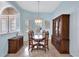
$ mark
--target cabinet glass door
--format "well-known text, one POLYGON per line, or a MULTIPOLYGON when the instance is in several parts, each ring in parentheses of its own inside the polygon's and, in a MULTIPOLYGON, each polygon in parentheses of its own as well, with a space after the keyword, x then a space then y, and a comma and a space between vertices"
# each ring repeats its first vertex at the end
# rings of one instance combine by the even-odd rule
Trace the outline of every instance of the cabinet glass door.
POLYGON ((59 35, 61 35, 61 32, 62 28, 61 30, 62 25, 62 21, 59 20, 59 28, 58 32, 59 30, 59 35))
POLYGON ((56 29, 55 27, 56 36, 58 36, 58 27, 59 23, 58 25, 58 19, 56 19, 56 29))

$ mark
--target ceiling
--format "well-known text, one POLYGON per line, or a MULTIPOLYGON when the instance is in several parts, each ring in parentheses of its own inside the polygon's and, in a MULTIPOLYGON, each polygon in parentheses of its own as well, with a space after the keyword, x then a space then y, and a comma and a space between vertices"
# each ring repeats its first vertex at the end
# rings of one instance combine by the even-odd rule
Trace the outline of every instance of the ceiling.
MULTIPOLYGON (((40 1, 39 4, 39 12, 51 12, 55 10, 59 5, 61 2, 59 1, 40 1)), ((38 12, 38 1, 17 1, 17 3, 22 9, 32 12, 38 12)))

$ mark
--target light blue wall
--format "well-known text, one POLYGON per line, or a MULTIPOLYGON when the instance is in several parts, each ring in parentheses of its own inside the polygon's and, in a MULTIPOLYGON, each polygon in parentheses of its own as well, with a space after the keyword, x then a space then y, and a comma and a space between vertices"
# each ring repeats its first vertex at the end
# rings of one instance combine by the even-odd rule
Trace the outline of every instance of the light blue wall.
POLYGON ((32 18, 32 13, 26 10, 24 10, 14 1, 9 1, 9 3, 13 5, 20 13, 20 30, 24 37, 24 41, 26 41, 28 39, 27 34, 25 31, 26 27, 25 26, 25 21, 28 20, 30 19, 28 18, 32 18))
MULTIPOLYGON (((12 33, 0 34, 0 57, 6 56, 8 52, 8 39, 16 36, 16 32, 12 33)), ((9 4, 4 3, 1 5, 4 5, 5 7, 9 4)), ((17 29, 18 27, 18 21, 17 23, 17 29)), ((0 9, 1 11, 1 6, 0 9)))
MULTIPOLYGON (((43 20, 48 20, 50 23, 51 26, 51 22, 50 22, 52 19, 52 13, 39 13, 39 17, 43 20)), ((38 13, 33 13, 32 11, 32 14, 33 22, 38 15, 36 14, 38 13)), ((49 30, 49 35, 51 38, 51 29, 50 28, 52 27, 49 27, 48 32, 49 30)), ((44 27, 41 28, 44 29, 44 27)), ((35 27, 34 28, 35 30, 35 27)))
MULTIPOLYGON (((10 33, 0 34, 0 57, 6 56, 8 52, 8 39, 16 36, 16 32, 12 32, 14 33, 10 33)), ((19 21, 19 20, 15 22, 17 22, 17 26, 15 27, 19 28, 19 21)), ((4 4, 6 3, 2 4, 2 6, 3 4, 5 8, 6 6, 10 4, 4 4)), ((1 6, 0 9, 2 8, 1 6)))
POLYGON ((51 18, 54 18, 59 15, 65 13, 66 14, 70 14, 70 33, 69 31, 70 35, 70 39, 69 41, 70 45, 70 49, 69 47, 70 51, 70 54, 73 56, 79 56, 79 35, 78 37, 79 33, 79 7, 78 9, 79 5, 79 2, 78 1, 74 2, 76 1, 72 2, 62 2, 58 8, 53 12, 53 17, 51 18))
POLYGON ((16 36, 16 33, 10 33, 6 34, 0 35, 0 57, 6 56, 8 52, 8 39, 13 37, 16 36))
MULTIPOLYGON (((17 3, 12 1, 13 2, 10 2, 13 6, 17 8, 20 13, 20 27, 22 34, 23 32, 24 37, 24 41, 27 41, 28 40, 28 36, 26 30, 26 26, 25 22, 28 20, 34 20, 32 22, 34 22, 35 19, 37 15, 37 13, 26 11, 28 10, 23 10, 17 3)), ((49 22, 52 18, 52 13, 39 13, 39 16, 44 20, 49 20, 49 22)), ((34 25, 34 23, 33 23, 33 27, 36 27, 34 25)), ((50 29, 49 32, 51 31, 50 29)), ((36 28, 33 28, 34 29, 36 28)), ((51 34, 50 33, 50 35, 51 35, 51 34)))
MULTIPOLYGON (((35 30, 35 28, 34 24, 35 26, 34 22, 37 15, 37 13, 31 13, 31 14, 27 16, 27 15, 24 16, 28 19, 25 19, 23 23, 27 22, 25 21, 30 19, 34 21, 32 21, 33 23, 33 30, 35 30)), ((41 13, 40 12, 39 17, 43 19, 41 20, 49 20, 49 23, 50 21, 52 18, 52 17, 51 13, 43 13, 45 14, 41 13)), ((25 28, 27 27, 24 27, 26 25, 23 26, 24 28, 24 34, 25 32, 25 28)), ((28 37, 26 37, 26 39, 27 41, 28 37)), ((48 31, 50 32, 50 30, 48 31)), ((26 34, 24 35, 26 36, 26 34)), ((43 29, 43 28, 42 27, 42 29, 43 29)), ((51 35, 52 34, 50 34, 50 35, 51 35)))
MULTIPOLYGON (((35 27, 34 24, 35 26, 34 21, 37 15, 37 13, 32 13, 32 12, 28 14, 29 13, 25 12, 23 14, 24 19, 23 17, 23 32, 25 37, 24 41, 25 39, 25 41, 29 39, 28 38, 27 36, 28 36, 26 32, 24 31, 26 31, 25 27, 26 29, 25 25, 26 27, 25 22, 28 20, 32 20, 33 24, 33 26, 32 26, 34 31, 35 27)), ((45 14, 41 13, 40 12, 39 17, 42 18, 44 20, 49 20, 49 22, 52 18, 51 17, 51 13, 43 13, 45 14)), ((49 31, 50 33, 50 30, 49 31)))

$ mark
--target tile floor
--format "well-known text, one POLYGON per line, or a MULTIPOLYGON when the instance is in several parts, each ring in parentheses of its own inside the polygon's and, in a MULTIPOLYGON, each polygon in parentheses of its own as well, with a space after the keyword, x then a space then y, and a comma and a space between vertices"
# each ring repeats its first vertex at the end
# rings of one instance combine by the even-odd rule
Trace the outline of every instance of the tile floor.
POLYGON ((8 57, 71 57, 71 55, 67 54, 60 54, 53 45, 49 44, 49 50, 46 51, 46 52, 42 50, 33 50, 32 52, 28 51, 28 45, 25 41, 24 44, 24 46, 15 54, 9 54, 5 56, 8 57))

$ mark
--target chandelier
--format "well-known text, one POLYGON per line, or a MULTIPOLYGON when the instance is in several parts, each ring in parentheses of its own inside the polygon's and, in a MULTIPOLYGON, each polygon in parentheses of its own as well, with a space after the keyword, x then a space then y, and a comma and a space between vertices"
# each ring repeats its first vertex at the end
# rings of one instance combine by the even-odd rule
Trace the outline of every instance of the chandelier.
POLYGON ((35 20, 35 24, 40 25, 42 24, 42 20, 39 16, 39 2, 41 1, 38 1, 38 15, 35 20))

